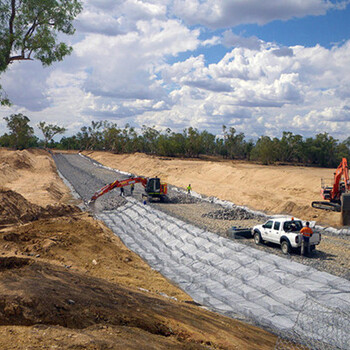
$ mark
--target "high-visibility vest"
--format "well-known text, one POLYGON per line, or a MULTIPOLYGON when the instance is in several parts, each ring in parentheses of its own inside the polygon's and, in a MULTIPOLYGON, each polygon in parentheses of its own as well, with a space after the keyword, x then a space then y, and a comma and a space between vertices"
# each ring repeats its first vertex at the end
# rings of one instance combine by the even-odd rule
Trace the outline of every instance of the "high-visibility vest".
POLYGON ((313 232, 311 228, 306 226, 307 227, 303 227, 300 231, 301 235, 302 234, 304 235, 302 236, 309 237, 313 234, 313 232))

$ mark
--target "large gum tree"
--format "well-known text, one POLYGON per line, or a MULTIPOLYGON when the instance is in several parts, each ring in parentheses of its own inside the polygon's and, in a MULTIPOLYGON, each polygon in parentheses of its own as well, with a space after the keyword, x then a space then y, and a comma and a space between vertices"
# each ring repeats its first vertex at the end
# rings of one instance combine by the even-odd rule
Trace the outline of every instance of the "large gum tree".
MULTIPOLYGON (((71 53, 72 47, 63 42, 59 42, 57 38, 58 33, 63 33, 69 35, 74 34, 75 30, 72 23, 75 17, 81 12, 82 8, 81 2, 77 0, 0 0, 0 74, 4 72, 12 62, 22 60, 30 60, 37 59, 41 61, 44 66, 48 66, 56 61, 60 61, 67 55, 71 53)), ((9 101, 4 97, 0 85, 0 100, 3 105, 9 101)))

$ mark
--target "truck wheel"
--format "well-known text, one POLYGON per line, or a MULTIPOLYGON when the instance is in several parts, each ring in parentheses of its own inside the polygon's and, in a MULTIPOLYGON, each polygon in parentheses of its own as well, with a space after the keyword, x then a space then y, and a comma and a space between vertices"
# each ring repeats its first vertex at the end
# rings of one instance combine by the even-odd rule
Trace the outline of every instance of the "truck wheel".
POLYGON ((310 247, 310 251, 312 251, 316 249, 316 246, 315 245, 311 245, 310 247))
POLYGON ((286 255, 290 253, 291 247, 289 242, 288 241, 284 241, 281 243, 281 247, 282 253, 286 255))
POLYGON ((254 235, 254 241, 256 245, 261 244, 262 240, 261 236, 259 232, 255 232, 254 235))

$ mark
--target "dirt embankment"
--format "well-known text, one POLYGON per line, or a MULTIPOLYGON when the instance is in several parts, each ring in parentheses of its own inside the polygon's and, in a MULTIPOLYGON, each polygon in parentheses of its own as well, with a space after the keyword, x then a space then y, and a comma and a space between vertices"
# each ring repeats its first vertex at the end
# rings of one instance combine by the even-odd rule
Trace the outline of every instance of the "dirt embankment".
MULTIPOLYGON (((0 220, 0 269, 0 349, 46 349, 50 348, 71 349, 255 349, 273 349, 276 337, 258 328, 212 313, 192 304, 190 297, 152 269, 134 253, 128 250, 108 228, 85 213, 68 206, 40 207, 53 203, 51 194, 40 195, 44 190, 41 184, 56 178, 58 188, 63 188, 61 202, 67 191, 51 167, 51 173, 36 178, 35 164, 45 159, 50 163, 49 156, 40 151, 29 152, 32 169, 22 168, 11 157, 11 152, 6 151, 6 163, 0 164, 19 177, 26 174, 28 183, 42 181, 34 186, 20 187, 17 180, 7 181, 6 186, 12 190, 20 188, 22 196, 8 189, 1 192, 3 197, 0 220), (37 197, 35 205, 24 198, 37 197), (30 177, 31 170, 35 180, 30 177)), ((12 152, 15 160, 19 152, 12 152)))
POLYGON ((48 152, 38 149, 18 151, 11 151, 0 147, 0 187, 16 191, 32 203, 43 206, 50 205, 55 205, 58 203, 67 203, 74 204, 75 202, 71 195, 69 190, 64 184, 57 173, 54 161, 48 152))
POLYGON ((172 158, 161 158, 142 154, 124 155, 118 155, 106 152, 86 152, 83 153, 105 165, 127 172, 152 177, 156 175, 166 182, 184 188, 190 183, 194 191, 208 196, 212 196, 270 214, 289 214, 307 220, 314 220, 323 225, 330 226, 340 226, 340 214, 313 209, 310 205, 312 201, 322 200, 320 194, 321 178, 329 179, 331 184, 334 169, 317 168, 293 166, 266 166, 238 161, 222 161, 218 162, 197 160, 187 160, 172 158))
POLYGON ((28 201, 20 194, 11 190, 5 190, 0 188, 0 228, 6 227, 7 225, 14 224, 22 224, 40 219, 70 215, 81 211, 79 208, 75 206, 63 204, 49 205, 42 207, 28 201))

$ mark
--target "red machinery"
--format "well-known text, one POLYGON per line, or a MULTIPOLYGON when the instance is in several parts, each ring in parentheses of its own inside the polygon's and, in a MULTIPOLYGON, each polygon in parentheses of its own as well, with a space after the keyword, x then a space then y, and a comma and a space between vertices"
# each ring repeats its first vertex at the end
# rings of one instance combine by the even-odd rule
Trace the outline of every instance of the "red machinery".
POLYGON ((105 186, 95 193, 90 200, 90 202, 93 202, 99 197, 115 188, 122 187, 137 183, 141 183, 144 187, 147 195, 150 199, 157 199, 162 200, 167 193, 167 184, 161 183, 159 178, 133 177, 135 178, 131 178, 119 181, 117 180, 112 183, 105 186))
POLYGON ((348 168, 347 159, 343 158, 334 175, 334 180, 332 186, 322 186, 321 194, 323 198, 328 201, 318 201, 312 202, 312 207, 320 209, 335 211, 340 212, 342 207, 342 197, 346 194, 350 192, 349 170, 348 168))

